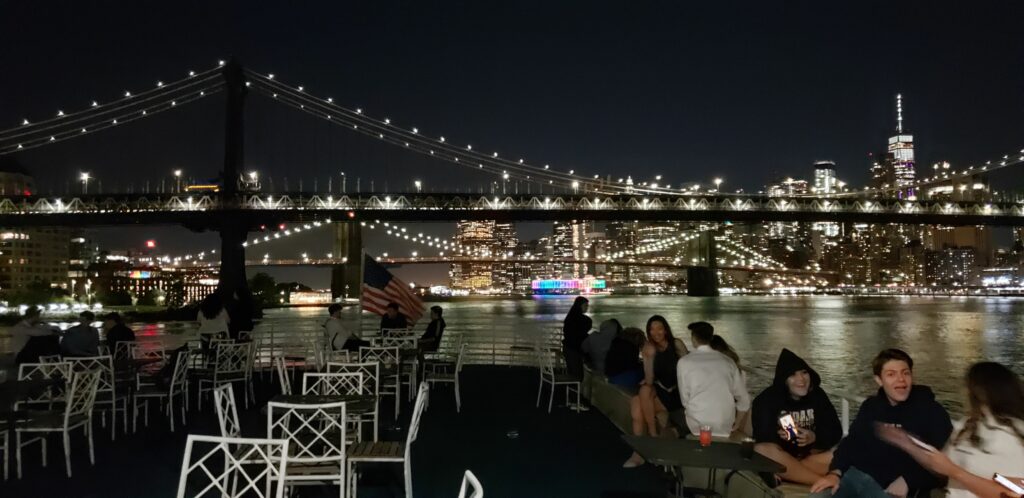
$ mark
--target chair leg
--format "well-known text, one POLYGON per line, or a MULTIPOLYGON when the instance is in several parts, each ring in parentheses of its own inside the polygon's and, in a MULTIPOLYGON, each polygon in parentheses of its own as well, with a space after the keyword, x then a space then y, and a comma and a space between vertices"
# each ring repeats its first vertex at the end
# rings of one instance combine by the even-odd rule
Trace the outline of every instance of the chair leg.
POLYGON ((16 473, 19 480, 22 478, 22 456, 21 451, 22 447, 21 442, 21 433, 16 431, 15 441, 15 445, 17 465, 16 473))
POLYGON ((174 421, 175 413, 174 415, 173 397, 168 393, 167 408, 167 414, 170 426, 170 430, 173 434, 174 430, 174 421))
POLYGON ((541 377, 539 382, 537 396, 536 407, 539 408, 539 405, 541 397, 543 385, 543 378, 541 377))
POLYGON ((461 409, 461 402, 459 385, 458 378, 458 373, 456 376, 454 384, 456 404, 457 409, 457 413, 460 413, 461 409))
POLYGON ((87 422, 86 429, 88 438, 88 442, 90 459, 90 462, 94 467, 95 463, 95 459, 93 437, 93 430, 92 423, 91 419, 87 422))
POLYGON ((549 399, 548 412, 550 415, 551 411, 553 402, 553 398, 555 389, 555 384, 552 382, 550 385, 550 392, 549 399))
POLYGON ((137 430, 137 420, 139 408, 138 404, 140 400, 137 398, 133 401, 132 412, 133 416, 132 417, 132 431, 134 434, 137 430))
POLYGON ((47 458, 47 445, 48 447, 47 441, 44 436, 41 440, 42 467, 46 467, 48 465, 47 458))
POLYGON ((70 434, 68 430, 63 431, 63 439, 65 458, 67 478, 71 478, 72 473, 71 469, 70 454, 70 434))

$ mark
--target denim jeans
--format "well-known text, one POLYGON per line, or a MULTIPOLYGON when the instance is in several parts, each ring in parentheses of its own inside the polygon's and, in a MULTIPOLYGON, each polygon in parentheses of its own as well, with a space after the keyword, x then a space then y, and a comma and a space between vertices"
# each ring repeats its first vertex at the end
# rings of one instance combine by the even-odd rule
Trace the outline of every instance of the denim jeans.
POLYGON ((840 481, 839 488, 834 495, 829 491, 825 491, 809 495, 809 498, 892 498, 886 492, 872 477, 861 471, 851 466, 843 475, 840 481))

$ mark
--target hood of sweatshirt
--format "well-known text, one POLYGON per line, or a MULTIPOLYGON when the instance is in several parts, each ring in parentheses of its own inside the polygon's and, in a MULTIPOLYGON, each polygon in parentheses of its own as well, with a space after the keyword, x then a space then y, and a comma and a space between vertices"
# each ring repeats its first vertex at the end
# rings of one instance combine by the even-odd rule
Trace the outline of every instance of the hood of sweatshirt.
POLYGON ((788 388, 786 384, 788 377, 801 370, 805 370, 809 373, 811 380, 811 386, 808 392, 814 392, 820 387, 821 379, 818 373, 808 365, 808 363, 790 350, 783 348, 777 361, 773 383, 773 387, 788 395, 788 388))

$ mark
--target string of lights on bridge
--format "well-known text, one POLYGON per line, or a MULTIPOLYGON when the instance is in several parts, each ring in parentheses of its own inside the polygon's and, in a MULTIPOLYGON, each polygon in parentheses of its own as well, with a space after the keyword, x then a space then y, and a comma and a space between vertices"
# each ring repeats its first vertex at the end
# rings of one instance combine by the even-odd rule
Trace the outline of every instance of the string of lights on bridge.
POLYGON ((50 117, 36 121, 24 118, 19 126, 0 131, 0 155, 41 147, 94 133, 117 126, 156 115, 160 113, 202 99, 223 90, 224 84, 218 66, 199 72, 189 71, 184 78, 168 83, 159 80, 153 88, 134 93, 126 89, 118 99, 102 103, 98 100, 93 100, 81 110, 71 111, 58 110, 50 117))
MULTIPOLYGON (((500 176, 502 180, 519 180, 538 184, 571 188, 575 191, 609 193, 642 193, 688 195, 701 193, 699 182, 686 188, 671 188, 671 184, 660 184, 661 176, 657 175, 653 181, 634 184, 631 177, 613 179, 607 175, 582 175, 571 169, 567 172, 554 170, 548 165, 538 166, 522 159, 512 160, 495 152, 485 153, 469 144, 458 146, 443 135, 429 137, 416 127, 403 128, 394 124, 390 118, 372 118, 360 108, 351 109, 336 105, 332 97, 316 97, 307 92, 304 86, 293 86, 282 83, 272 74, 263 74, 246 69, 246 86, 285 104, 356 131, 419 153, 500 176)), ((134 93, 126 89, 120 98, 102 104, 96 100, 82 110, 66 112, 60 108, 50 117, 36 121, 24 118, 19 126, 0 131, 0 155, 41 147, 89 134, 150 116, 206 97, 222 90, 224 86, 221 70, 226 63, 222 60, 215 66, 200 72, 188 71, 186 77, 169 83, 158 80, 153 88, 134 93)), ((1024 148, 1018 153, 1003 155, 1001 159, 987 161, 981 166, 972 165, 959 171, 936 171, 934 175, 905 184, 826 194, 835 197, 864 196, 898 192, 971 177, 1024 162, 1024 148)), ((717 192, 723 180, 715 178, 713 191, 717 192)), ((821 196, 816 192, 805 195, 821 196)))

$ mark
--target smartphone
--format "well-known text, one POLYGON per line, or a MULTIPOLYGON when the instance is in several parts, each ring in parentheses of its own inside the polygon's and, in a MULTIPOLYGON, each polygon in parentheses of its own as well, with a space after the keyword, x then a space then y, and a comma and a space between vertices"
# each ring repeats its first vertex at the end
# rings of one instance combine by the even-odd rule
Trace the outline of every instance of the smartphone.
POLYGON ((1009 478, 997 473, 995 473, 993 479, 998 483, 1007 489, 1019 496, 1024 495, 1024 484, 1020 478, 1009 478))
POLYGON ((794 442, 797 438, 797 428, 793 419, 792 415, 788 414, 779 418, 779 423, 781 427, 787 434, 787 439, 794 442))
POLYGON ((908 434, 908 438, 916 445, 930 452, 936 452, 937 450, 936 448, 920 440, 913 436, 908 434))

